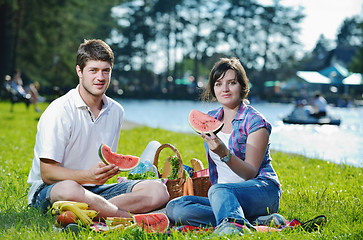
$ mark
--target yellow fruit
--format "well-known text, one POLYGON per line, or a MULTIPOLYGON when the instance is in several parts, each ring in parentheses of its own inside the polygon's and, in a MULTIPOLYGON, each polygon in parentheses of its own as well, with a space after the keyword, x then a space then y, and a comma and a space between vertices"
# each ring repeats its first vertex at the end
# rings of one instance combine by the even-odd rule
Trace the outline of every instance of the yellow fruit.
POLYGON ((61 212, 68 211, 68 210, 74 213, 81 222, 86 225, 90 225, 93 223, 90 217, 78 207, 73 204, 67 203, 65 203, 61 205, 60 210, 61 212))

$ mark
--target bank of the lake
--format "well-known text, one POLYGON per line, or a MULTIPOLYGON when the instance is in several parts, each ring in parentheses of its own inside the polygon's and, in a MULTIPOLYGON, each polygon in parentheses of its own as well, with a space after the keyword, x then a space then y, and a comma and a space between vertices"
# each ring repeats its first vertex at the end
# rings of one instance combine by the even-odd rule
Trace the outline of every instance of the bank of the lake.
MULTIPOLYGON (((363 239, 363 169, 347 165, 333 163, 298 155, 272 151, 273 165, 280 178, 283 191, 279 212, 289 220, 295 218, 305 221, 321 214, 327 215, 328 224, 319 232, 308 233, 301 231, 290 231, 278 233, 255 233, 245 236, 244 239, 294 239, 298 240, 309 239, 363 239)), ((36 130, 36 126, 40 115, 31 109, 26 110, 24 105, 16 105, 13 113, 9 112, 10 104, 0 102, 0 123, 2 127, 0 131, 0 203, 0 239, 74 239, 73 235, 53 230, 54 217, 50 215, 43 215, 27 207, 27 198, 28 186, 26 182, 32 162, 36 130)), ((149 141, 156 140, 162 143, 173 143, 179 150, 183 159, 187 164, 192 157, 200 158, 206 168, 203 144, 198 135, 186 133, 180 133, 162 129, 142 126, 122 130, 118 149, 118 153, 140 155, 149 141)), ((146 235, 140 230, 130 230, 103 234, 97 234, 87 231, 82 232, 75 238, 80 239, 196 239, 203 238, 214 239, 208 235, 189 234, 155 235, 146 235)), ((163 151, 161 158, 163 162, 172 152, 163 151)), ((46 104, 40 104, 41 109, 45 109, 46 104)), ((239 237, 232 237, 229 239, 242 239, 239 237)), ((115 177, 109 182, 116 182, 115 177)))
MULTIPOLYGON (((321 125, 290 125, 282 123, 282 117, 290 113, 295 108, 293 104, 274 103, 261 102, 250 104, 261 112, 273 126, 271 137, 271 149, 286 152, 300 154, 304 155, 308 157, 323 159, 327 161, 363 167, 363 107, 349 108, 341 108, 329 107, 328 112, 333 115, 340 117, 342 121, 341 126, 321 125)), ((141 100, 117 99, 125 109, 125 119, 140 124, 155 128, 160 128, 170 130, 175 132, 194 133, 187 121, 188 114, 191 109, 196 109, 205 112, 220 105, 213 103, 209 104, 196 101, 156 100, 141 100)))

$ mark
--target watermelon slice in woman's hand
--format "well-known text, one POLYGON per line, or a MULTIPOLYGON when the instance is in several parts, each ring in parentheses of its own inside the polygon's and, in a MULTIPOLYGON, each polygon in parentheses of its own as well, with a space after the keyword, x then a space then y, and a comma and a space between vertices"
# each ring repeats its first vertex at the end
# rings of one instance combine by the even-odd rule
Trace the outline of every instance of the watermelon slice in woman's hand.
POLYGON ((202 132, 209 136, 209 131, 211 131, 215 134, 219 132, 222 128, 224 123, 204 113, 194 109, 192 109, 189 114, 188 119, 189 123, 193 130, 200 134, 202 132))

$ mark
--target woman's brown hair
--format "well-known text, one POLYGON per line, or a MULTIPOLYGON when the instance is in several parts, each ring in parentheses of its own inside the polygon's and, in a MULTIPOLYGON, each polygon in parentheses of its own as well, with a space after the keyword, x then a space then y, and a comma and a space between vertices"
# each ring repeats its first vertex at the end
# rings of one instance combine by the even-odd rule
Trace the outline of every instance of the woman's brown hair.
POLYGON ((217 62, 214 65, 209 75, 208 85, 206 89, 202 95, 202 100, 205 101, 215 100, 216 98, 215 94, 214 89, 215 82, 219 79, 223 77, 228 70, 233 70, 236 76, 236 80, 240 83, 241 87, 241 101, 245 99, 249 92, 249 81, 245 71, 241 63, 238 58, 232 57, 234 58, 222 58, 217 62))

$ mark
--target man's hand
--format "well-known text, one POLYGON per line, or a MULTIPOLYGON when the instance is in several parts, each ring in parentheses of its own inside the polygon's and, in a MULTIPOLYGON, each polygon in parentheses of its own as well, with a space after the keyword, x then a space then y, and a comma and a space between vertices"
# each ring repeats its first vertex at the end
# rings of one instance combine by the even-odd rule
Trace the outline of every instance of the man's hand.
POLYGON ((40 163, 41 176, 43 180, 46 184, 52 184, 60 181, 67 180, 72 180, 77 182, 80 184, 93 184, 100 185, 105 183, 106 181, 119 173, 119 168, 113 164, 107 165, 102 162, 98 162, 93 165, 89 170, 74 170, 62 167, 59 163, 53 160, 41 158, 40 163))
POLYGON ((101 162, 96 162, 90 170, 89 168, 90 177, 89 179, 90 183, 98 185, 104 184, 106 181, 119 173, 119 168, 113 164, 107 165, 105 163, 101 162))

